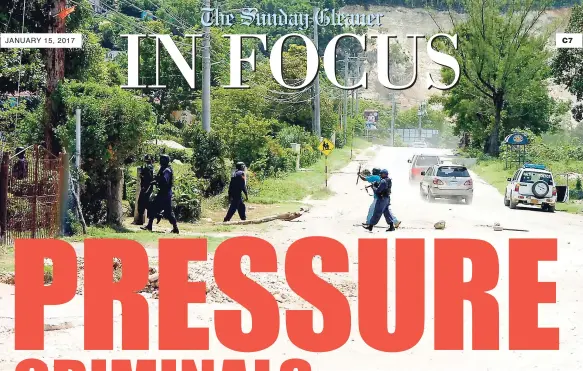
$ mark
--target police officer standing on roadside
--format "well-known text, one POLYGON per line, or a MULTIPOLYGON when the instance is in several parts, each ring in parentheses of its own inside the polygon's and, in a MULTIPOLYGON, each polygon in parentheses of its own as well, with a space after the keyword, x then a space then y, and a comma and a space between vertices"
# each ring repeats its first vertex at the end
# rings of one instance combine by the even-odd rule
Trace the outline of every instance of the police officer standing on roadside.
POLYGON ((230 206, 223 222, 229 222, 236 211, 238 213, 241 220, 246 220, 246 207, 243 200, 242 193, 245 195, 245 200, 248 201, 248 196, 245 173, 246 165, 242 162, 238 162, 236 165, 236 170, 232 175, 229 187, 228 194, 230 206))
POLYGON ((17 179, 20 180, 27 178, 28 174, 28 163, 25 156, 25 147, 17 147, 15 151, 16 156, 17 160, 14 165, 12 171, 12 176, 17 179))
POLYGON ((371 232, 374 226, 380 221, 381 216, 384 216, 389 227, 386 231, 394 231, 393 217, 390 213, 389 207, 390 203, 390 197, 392 185, 392 181, 388 176, 388 171, 384 168, 380 173, 381 180, 377 186, 373 186, 373 190, 378 197, 373 214, 367 226, 363 227, 371 232))
POLYGON ((147 208, 150 201, 150 197, 152 193, 153 185, 151 184, 154 180, 154 171, 153 160, 150 155, 144 155, 144 161, 146 163, 142 167, 140 171, 140 191, 138 201, 138 217, 139 223, 136 224, 140 225, 143 224, 144 213, 147 208))
POLYGON ((172 209, 172 199, 173 195, 172 191, 173 183, 173 172, 170 163, 170 157, 164 154, 160 156, 160 168, 155 178, 150 184, 158 186, 158 191, 153 201, 148 208, 148 225, 145 227, 141 227, 142 229, 152 231, 153 220, 163 211, 164 217, 172 224, 173 228, 171 232, 177 234, 179 233, 177 222, 172 209))

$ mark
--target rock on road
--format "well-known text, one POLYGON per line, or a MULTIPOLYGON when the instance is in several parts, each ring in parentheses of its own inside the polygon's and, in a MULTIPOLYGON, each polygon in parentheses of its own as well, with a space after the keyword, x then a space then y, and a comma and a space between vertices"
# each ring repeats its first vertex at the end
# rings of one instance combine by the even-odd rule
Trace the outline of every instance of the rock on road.
MULTIPOLYGON (((428 153, 443 154, 444 150, 376 147, 374 156, 367 161, 366 168, 379 167, 388 169, 393 179, 392 209, 402 222, 401 229, 389 234, 383 229, 376 229, 371 233, 356 225, 364 221, 372 197, 368 196, 361 181, 356 185, 357 162, 350 163, 340 174, 333 174, 328 183, 335 195, 325 201, 315 201, 310 211, 296 222, 274 222, 272 230, 259 235, 275 245, 282 263, 286 248, 300 237, 325 236, 342 241, 352 262, 349 274, 323 274, 342 287, 351 304, 353 318, 351 338, 344 347, 329 353, 311 354, 298 349, 290 343, 285 332, 285 322, 281 327, 280 339, 268 351, 247 355, 229 351, 219 344, 212 329, 212 310, 234 305, 230 304, 195 305, 190 310, 190 326, 211 325, 211 352, 133 352, 129 353, 105 352, 83 352, 82 301, 80 297, 61 307, 46 308, 48 321, 77 321, 76 327, 45 332, 46 351, 14 351, 14 333, 10 331, 13 321, 13 287, 0 286, 0 370, 13 370, 17 362, 27 357, 87 359, 103 357, 112 358, 170 358, 223 359, 227 358, 270 359, 274 362, 273 371, 280 366, 276 361, 291 358, 303 358, 311 362, 312 370, 322 371, 359 370, 465 370, 583 370, 583 253, 583 217, 559 212, 552 213, 523 209, 511 210, 503 205, 503 198, 496 190, 473 174, 475 187, 473 204, 428 203, 420 198, 418 188, 408 183, 408 160, 414 153, 428 153), (422 340, 413 348, 404 352, 391 354, 381 353, 367 346, 359 336, 356 306, 357 256, 358 238, 389 238, 389 330, 394 331, 394 261, 394 238, 426 238, 426 291, 425 330, 422 340), (483 239, 492 244, 497 249, 500 265, 499 285, 491 292, 498 300, 500 316, 500 351, 471 351, 471 305, 464 303, 464 351, 434 351, 433 296, 433 239, 438 237, 483 239), (539 280, 557 282, 557 304, 539 304, 539 326, 544 327, 560 327, 560 351, 508 351, 508 238, 531 238, 558 238, 558 262, 539 263, 539 280), (504 231, 496 232, 490 227, 496 222, 507 228, 528 229, 529 233, 504 231), (446 230, 435 230, 432 225, 439 220, 446 220, 446 230)), ((157 301, 151 299, 150 306, 152 349, 157 347, 157 301)), ((121 326, 120 306, 116 304, 115 331, 117 348, 119 351, 121 326)), ((321 329, 321 314, 315 313, 316 331, 321 329)), ((466 280, 471 278, 471 266, 467 263, 466 280)), ((250 322, 248 314, 244 319, 244 327, 248 328, 250 322)), ((288 304, 287 308, 299 305, 299 300, 288 304)), ((314 266, 321 269, 317 259, 314 266)), ((283 280, 281 271, 277 280, 283 280)), ((282 309, 282 322, 286 315, 282 309)))

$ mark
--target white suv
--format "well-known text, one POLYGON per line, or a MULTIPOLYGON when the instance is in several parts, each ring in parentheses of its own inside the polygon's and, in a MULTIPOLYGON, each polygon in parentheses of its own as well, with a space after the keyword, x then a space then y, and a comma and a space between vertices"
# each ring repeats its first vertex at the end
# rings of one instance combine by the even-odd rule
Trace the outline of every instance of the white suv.
POLYGON ((540 206, 543 211, 554 212, 557 199, 557 192, 552 173, 543 166, 545 165, 525 164, 522 168, 518 169, 512 178, 508 178, 508 183, 504 197, 504 204, 512 209, 516 209, 519 204, 540 206))

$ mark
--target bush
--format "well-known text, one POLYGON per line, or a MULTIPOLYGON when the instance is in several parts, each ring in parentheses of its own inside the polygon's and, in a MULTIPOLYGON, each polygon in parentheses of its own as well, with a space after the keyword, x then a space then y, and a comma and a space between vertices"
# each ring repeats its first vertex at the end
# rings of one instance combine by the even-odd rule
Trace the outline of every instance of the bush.
POLYGON ((185 222, 193 222, 199 220, 201 215, 201 189, 203 189, 205 182, 197 179, 191 171, 186 167, 177 167, 174 173, 174 192, 173 207, 175 215, 178 221, 185 222))
POLYGON ((296 159, 296 155, 291 148, 284 148, 276 141, 268 137, 267 144, 268 151, 265 156, 254 161, 250 169, 262 178, 272 176, 277 176, 281 173, 290 172, 295 170, 296 159))
POLYGON ((583 190, 573 189, 569 191, 569 199, 574 200, 579 200, 583 199, 583 190))
POLYGON ((201 189, 206 197, 221 194, 229 178, 229 172, 225 160, 226 148, 224 143, 216 132, 208 133, 198 126, 190 125, 185 129, 184 133, 185 141, 194 148, 191 162, 193 171, 196 177, 205 181, 205 183, 201 189))
POLYGON ((143 157, 147 154, 153 157, 155 162, 157 162, 160 154, 165 154, 169 156, 172 161, 177 160, 183 163, 190 163, 192 158, 192 150, 188 149, 180 149, 172 148, 164 145, 146 144, 141 152, 141 157, 134 160, 141 164, 143 157))
POLYGON ((343 130, 341 130, 336 132, 335 141, 335 147, 340 149, 341 148, 342 148, 346 145, 347 141, 346 135, 345 134, 343 130))
POLYGON ((290 148, 292 143, 300 143, 300 167, 307 167, 315 163, 320 158, 320 154, 316 147, 319 145, 319 138, 313 135, 300 126, 289 126, 282 129, 277 135, 277 139, 283 148, 290 148))

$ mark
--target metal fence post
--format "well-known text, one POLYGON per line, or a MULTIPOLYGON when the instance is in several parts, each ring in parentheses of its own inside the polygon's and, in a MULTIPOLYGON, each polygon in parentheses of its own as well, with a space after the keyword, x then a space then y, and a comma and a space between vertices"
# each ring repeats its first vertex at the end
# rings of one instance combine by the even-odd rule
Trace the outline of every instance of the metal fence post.
POLYGON ((0 231, 1 241, 4 242, 6 234, 7 224, 7 215, 8 193, 8 181, 9 159, 9 153, 4 151, 0 168, 0 231))

